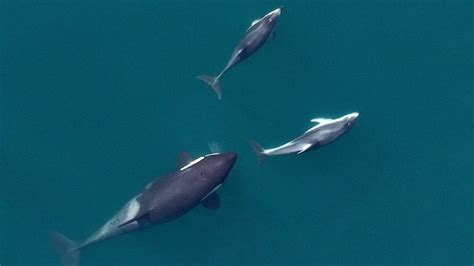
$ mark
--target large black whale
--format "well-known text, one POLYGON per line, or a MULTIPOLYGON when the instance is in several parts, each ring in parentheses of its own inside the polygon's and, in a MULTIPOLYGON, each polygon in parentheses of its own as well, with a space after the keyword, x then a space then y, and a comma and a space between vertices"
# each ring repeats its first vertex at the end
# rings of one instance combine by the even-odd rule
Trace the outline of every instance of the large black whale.
POLYGON ((79 265, 80 251, 87 246, 112 237, 151 226, 151 225, 164 223, 172 220, 186 213, 199 204, 211 209, 218 209, 220 201, 216 191, 223 183, 231 170, 237 158, 235 153, 230 152, 221 154, 210 154, 193 160, 189 159, 185 160, 181 159, 178 163, 179 170, 164 176, 148 184, 142 192, 133 198, 97 231, 84 241, 78 244, 58 233, 52 232, 51 238, 61 257, 63 265, 79 265))

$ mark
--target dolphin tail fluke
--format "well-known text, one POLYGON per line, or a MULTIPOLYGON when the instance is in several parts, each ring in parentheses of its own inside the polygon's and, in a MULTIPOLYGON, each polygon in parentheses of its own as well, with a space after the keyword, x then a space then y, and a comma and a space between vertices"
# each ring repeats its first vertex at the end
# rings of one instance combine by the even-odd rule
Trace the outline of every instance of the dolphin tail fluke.
POLYGON ((51 232, 50 235, 52 242, 59 254, 61 259, 62 265, 67 266, 78 266, 80 262, 80 251, 76 249, 79 246, 75 242, 60 234, 55 232, 51 232))
POLYGON ((261 165, 263 165, 266 155, 263 148, 259 145, 256 141, 250 140, 250 144, 252 147, 255 153, 257 154, 259 163, 261 165))
POLYGON ((219 100, 221 99, 222 93, 219 77, 213 77, 205 75, 201 75, 197 77, 197 78, 205 82, 213 88, 217 95, 219 100))

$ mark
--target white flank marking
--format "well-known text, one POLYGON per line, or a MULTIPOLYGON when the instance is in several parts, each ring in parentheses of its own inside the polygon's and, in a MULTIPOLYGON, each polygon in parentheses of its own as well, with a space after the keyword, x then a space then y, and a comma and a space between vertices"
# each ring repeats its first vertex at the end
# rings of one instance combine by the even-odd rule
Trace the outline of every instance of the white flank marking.
POLYGON ((140 209, 140 205, 136 199, 135 197, 134 199, 132 199, 128 207, 128 209, 126 215, 126 221, 133 219, 137 213, 138 213, 140 209))

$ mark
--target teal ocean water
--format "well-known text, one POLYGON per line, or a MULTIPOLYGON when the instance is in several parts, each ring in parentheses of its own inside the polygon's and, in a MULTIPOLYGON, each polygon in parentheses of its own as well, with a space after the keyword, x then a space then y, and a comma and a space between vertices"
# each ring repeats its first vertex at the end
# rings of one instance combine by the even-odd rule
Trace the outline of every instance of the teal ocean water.
POLYGON ((83 251, 82 265, 301 265, 330 264, 473 264, 473 75, 474 71, 473 32, 474 1, 339 0, 333 1, 197 1, 131 0, 117 1, 1 0, 0 9, 0 265, 59 265, 59 259, 48 238, 48 231, 56 230, 77 241, 85 239, 152 179, 174 170, 176 153, 186 150, 196 155, 209 153, 208 141, 218 141, 224 150, 237 152, 240 158, 220 192, 221 208, 215 212, 199 207, 176 221, 109 240, 83 251), (329 146, 298 156, 269 157, 262 168, 247 142, 254 138, 266 148, 285 143, 311 126, 310 119, 317 117, 337 117, 354 111, 360 112, 359 120, 345 136, 329 146), (214 92, 195 77, 201 74, 218 74, 251 21, 281 5, 285 5, 275 38, 256 54, 229 72, 222 80, 223 99, 218 101, 214 92))

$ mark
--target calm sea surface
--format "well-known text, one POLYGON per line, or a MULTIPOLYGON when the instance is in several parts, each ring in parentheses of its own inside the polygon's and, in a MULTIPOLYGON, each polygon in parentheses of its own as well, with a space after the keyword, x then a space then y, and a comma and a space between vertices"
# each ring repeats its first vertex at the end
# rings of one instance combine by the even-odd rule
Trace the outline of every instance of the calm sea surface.
POLYGON ((83 240, 153 179, 174 170, 176 153, 185 150, 197 155, 209 153, 208 141, 218 141, 224 150, 238 152, 239 159, 221 191, 221 208, 215 212, 199 207, 174 222, 116 238, 85 250, 82 257, 83 265, 306 265, 344 263, 349 264, 473 264, 473 160, 474 44, 473 1, 338 0, 310 1, 125 0, 121 1, 0 0, 0 265, 59 265, 59 258, 48 240, 48 231, 57 230, 77 241, 83 240), (266 148, 285 143, 311 126, 310 119, 317 117, 336 117, 355 111, 361 112, 359 119, 348 134, 330 146, 298 156, 270 157, 261 168, 247 142, 254 138, 266 148), (217 74, 225 65, 233 49, 252 20, 281 5, 285 5, 275 40, 227 74, 222 80, 223 99, 219 102, 214 92, 195 77, 201 74, 217 74))

